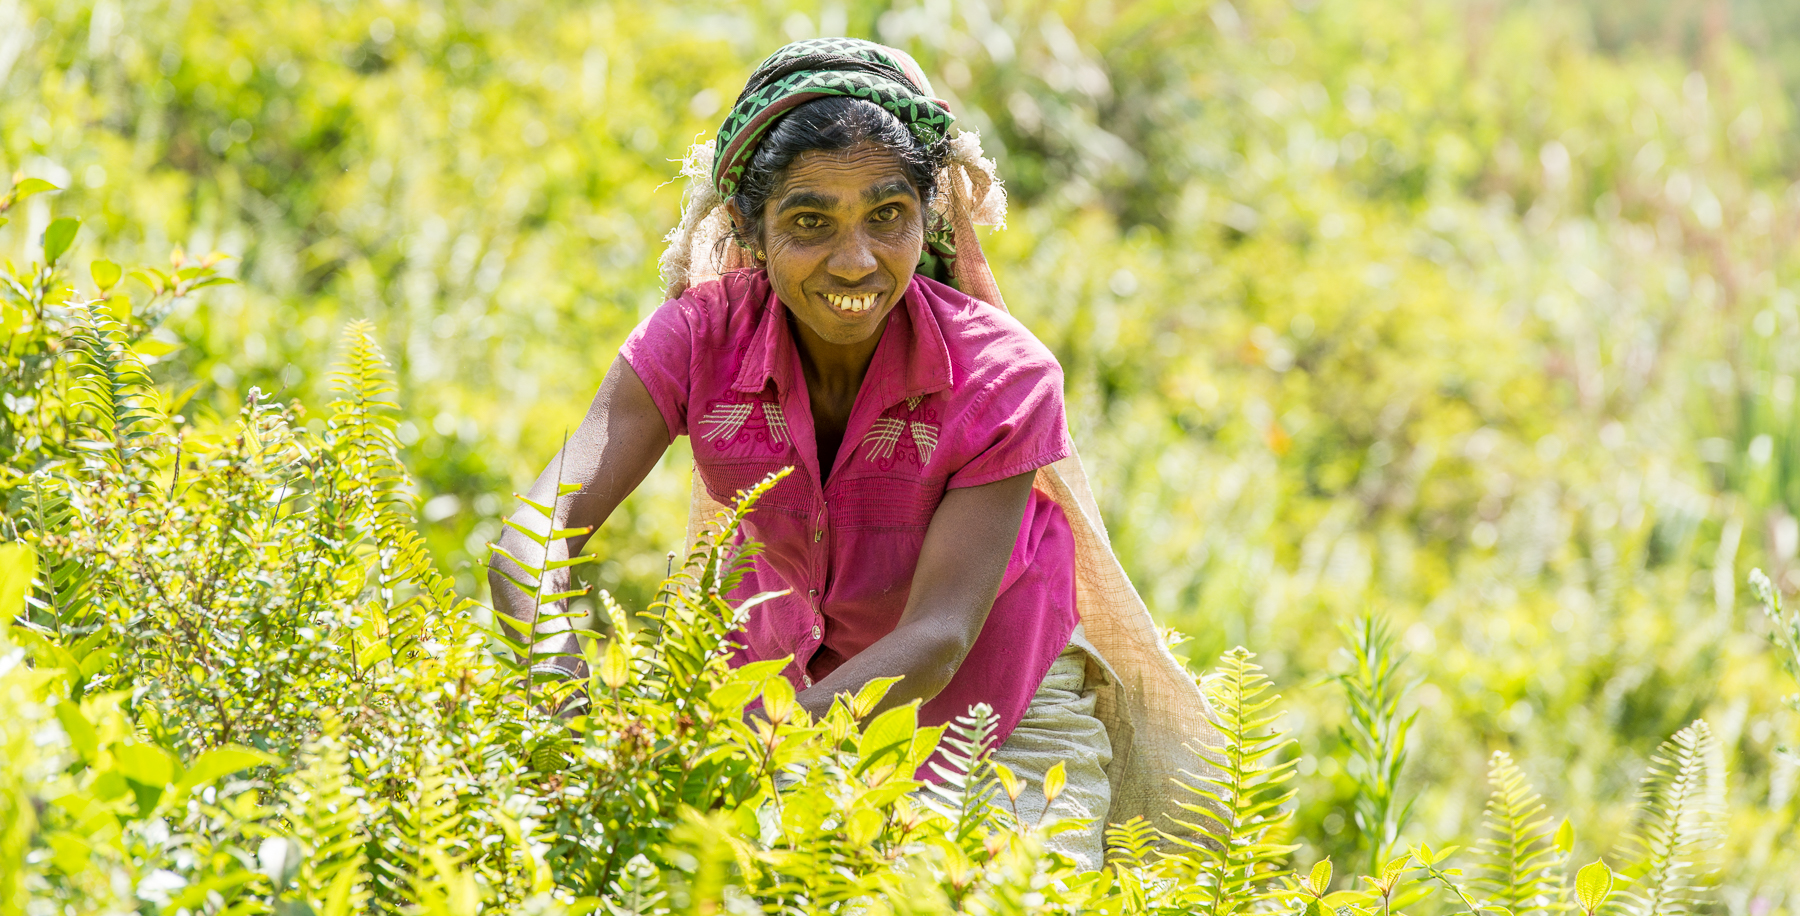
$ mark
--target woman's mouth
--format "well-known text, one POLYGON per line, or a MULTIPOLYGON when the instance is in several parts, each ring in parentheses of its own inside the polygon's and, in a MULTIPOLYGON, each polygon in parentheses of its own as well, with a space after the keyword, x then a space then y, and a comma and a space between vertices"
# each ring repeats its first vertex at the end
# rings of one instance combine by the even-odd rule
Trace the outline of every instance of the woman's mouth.
POLYGON ((873 308, 877 300, 877 294, 868 294, 860 296, 844 296, 829 294, 823 294, 828 302, 835 308, 842 311, 854 313, 866 312, 873 308))

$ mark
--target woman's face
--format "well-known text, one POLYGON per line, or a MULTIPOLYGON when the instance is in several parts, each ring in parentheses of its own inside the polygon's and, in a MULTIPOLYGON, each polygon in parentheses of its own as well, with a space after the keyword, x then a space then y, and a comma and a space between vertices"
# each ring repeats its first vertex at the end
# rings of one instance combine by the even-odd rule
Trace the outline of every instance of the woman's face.
POLYGON ((768 275, 775 291, 799 321, 823 342, 834 345, 854 345, 876 337, 888 314, 901 299, 914 273, 924 240, 924 213, 921 201, 898 158, 886 147, 868 142, 842 151, 808 151, 794 158, 765 206, 761 236, 768 275))

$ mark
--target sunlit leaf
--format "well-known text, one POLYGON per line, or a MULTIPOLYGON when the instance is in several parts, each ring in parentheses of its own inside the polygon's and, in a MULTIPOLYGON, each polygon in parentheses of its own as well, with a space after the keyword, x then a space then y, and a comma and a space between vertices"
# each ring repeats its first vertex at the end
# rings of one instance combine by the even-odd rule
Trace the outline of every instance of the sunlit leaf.
POLYGON ((72 217, 62 217, 52 221, 44 231, 42 241, 45 263, 50 264, 57 262, 73 243, 80 226, 80 220, 72 217))
POLYGON ((1603 905, 1613 889, 1614 877, 1609 867, 1601 859, 1580 868, 1577 874, 1576 885, 1577 897, 1583 911, 1590 914, 1595 912, 1603 905))
POLYGON ((97 288, 102 292, 109 290, 118 283, 124 273, 117 263, 104 259, 97 259, 91 263, 90 268, 91 276, 97 288))
POLYGON ((1043 789, 1047 802, 1054 802, 1056 798, 1060 796, 1066 786, 1066 771, 1064 761, 1058 761, 1049 768, 1044 777, 1043 789))
POLYGON ((1332 875, 1332 866, 1330 857, 1326 857, 1315 864, 1309 874, 1307 881, 1308 887, 1315 896, 1323 895, 1330 886, 1332 875))

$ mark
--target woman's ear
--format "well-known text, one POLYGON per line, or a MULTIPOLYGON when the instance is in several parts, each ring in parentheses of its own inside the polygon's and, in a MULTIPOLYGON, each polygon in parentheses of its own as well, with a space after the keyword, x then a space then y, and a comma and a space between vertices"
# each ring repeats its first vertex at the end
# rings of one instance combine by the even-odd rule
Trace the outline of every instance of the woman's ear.
POLYGON ((752 249, 761 248, 760 242, 748 220, 742 214, 734 197, 725 203, 724 208, 732 226, 733 237, 740 245, 744 245, 752 249))

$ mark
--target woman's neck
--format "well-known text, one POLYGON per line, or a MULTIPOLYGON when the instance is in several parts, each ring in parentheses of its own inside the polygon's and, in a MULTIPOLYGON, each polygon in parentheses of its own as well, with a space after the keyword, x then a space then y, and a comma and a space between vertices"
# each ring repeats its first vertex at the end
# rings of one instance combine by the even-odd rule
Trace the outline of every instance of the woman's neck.
POLYGON ((853 400, 867 372, 884 331, 886 320, 877 331, 866 339, 853 344, 833 344, 822 339, 790 313, 788 317, 789 327, 795 341, 810 395, 817 401, 822 399, 834 401, 847 396, 853 400))

